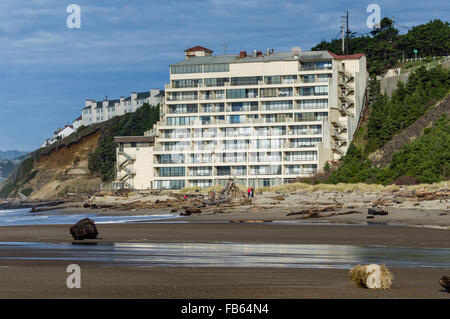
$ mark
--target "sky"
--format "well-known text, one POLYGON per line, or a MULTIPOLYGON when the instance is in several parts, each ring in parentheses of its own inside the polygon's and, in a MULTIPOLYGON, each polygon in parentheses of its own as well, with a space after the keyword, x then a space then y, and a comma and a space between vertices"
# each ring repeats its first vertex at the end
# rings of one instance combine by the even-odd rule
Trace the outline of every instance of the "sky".
POLYGON ((368 16, 367 6, 372 3, 379 4, 382 17, 392 17, 401 26, 400 31, 406 32, 409 27, 437 19, 447 21, 450 10, 450 2, 446 0, 374 1, 347 1, 249 0, 186 0, 182 1, 164 0, 0 0, 0 150, 14 149, 31 151, 35 149, 58 128, 72 122, 80 115, 85 99, 103 100, 107 96, 112 99, 155 88, 163 89, 169 78, 169 65, 183 59, 185 48, 201 45, 221 55, 226 44, 226 54, 273 48, 276 52, 288 51, 295 46, 308 50, 323 39, 330 40, 339 35, 342 14, 349 10, 350 30, 362 34, 370 31, 366 24, 368 16), (81 28, 67 28, 66 21, 70 14, 65 11, 70 4, 77 4, 81 9, 81 28))

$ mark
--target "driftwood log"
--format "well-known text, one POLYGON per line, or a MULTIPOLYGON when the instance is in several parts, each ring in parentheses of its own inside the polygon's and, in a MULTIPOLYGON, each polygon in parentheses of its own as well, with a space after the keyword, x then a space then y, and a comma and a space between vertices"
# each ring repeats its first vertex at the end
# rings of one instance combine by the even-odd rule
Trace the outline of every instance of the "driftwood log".
POLYGON ((86 218, 79 221, 75 224, 70 227, 70 232, 74 239, 77 240, 92 239, 96 239, 98 235, 98 233, 94 220, 88 219, 90 218, 86 218))
POLYGON ((383 215, 388 215, 388 212, 378 207, 372 207, 374 208, 369 208, 368 211, 368 215, 372 215, 373 216, 378 215, 385 216, 383 215))

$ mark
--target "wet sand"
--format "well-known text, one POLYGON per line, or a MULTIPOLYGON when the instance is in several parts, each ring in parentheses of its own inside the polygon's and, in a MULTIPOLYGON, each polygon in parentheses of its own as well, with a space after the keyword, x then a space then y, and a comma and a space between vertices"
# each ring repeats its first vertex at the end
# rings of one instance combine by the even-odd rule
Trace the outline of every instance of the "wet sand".
MULTIPOLYGON (((377 245, 407 247, 423 247, 450 248, 450 234, 448 230, 399 226, 326 225, 315 224, 305 225, 261 223, 234 223, 225 222, 221 223, 151 223, 129 224, 97 224, 100 240, 107 242, 197 242, 201 243, 216 242, 286 243, 303 244, 338 244, 361 245, 377 245)), ((13 241, 68 242, 72 242, 72 238, 69 232, 69 225, 46 225, 42 226, 13 226, 0 228, 0 242, 13 241)))
POLYGON ((188 299, 195 298, 223 298, 228 299, 281 298, 285 299, 318 298, 450 298, 450 294, 441 290, 438 281, 444 271, 443 269, 391 269, 395 277, 393 287, 388 290, 372 290, 357 288, 350 283, 347 270, 309 269, 234 268, 158 268, 104 267, 81 264, 81 289, 67 289, 66 284, 67 275, 65 263, 19 263, 9 262, 10 268, 1 267, 6 263, 2 262, 0 266, 0 276, 2 283, 0 290, 0 298, 168 298, 188 299))
MULTIPOLYGON (((443 273, 450 273, 450 269, 396 268, 391 269, 395 277, 392 289, 384 291, 355 288, 348 280, 348 270, 317 269, 241 268, 135 267, 107 267, 91 262, 80 262, 82 273, 82 289, 67 289, 66 284, 68 262, 58 261, 14 260, 0 260, 0 298, 209 298, 450 298, 450 294, 443 292, 438 282, 443 273)), ((97 225, 102 242, 229 242, 374 245, 420 247, 450 247, 450 237, 447 230, 391 226, 340 226, 209 223, 175 224, 109 224, 97 225)), ((0 241, 72 242, 67 225, 28 226, 0 227, 0 241)))

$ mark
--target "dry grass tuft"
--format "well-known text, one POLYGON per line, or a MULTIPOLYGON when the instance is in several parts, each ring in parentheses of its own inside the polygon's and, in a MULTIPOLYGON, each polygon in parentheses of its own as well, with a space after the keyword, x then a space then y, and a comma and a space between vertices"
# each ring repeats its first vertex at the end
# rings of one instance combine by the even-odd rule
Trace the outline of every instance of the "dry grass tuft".
MULTIPOLYGON (((351 269, 349 274, 351 282, 353 282, 357 287, 364 288, 368 288, 366 284, 368 278, 370 274, 366 269, 367 265, 357 265, 351 269)), ((388 270, 386 266, 380 264, 381 280, 381 289, 388 289, 392 286, 393 280, 393 274, 388 270)))

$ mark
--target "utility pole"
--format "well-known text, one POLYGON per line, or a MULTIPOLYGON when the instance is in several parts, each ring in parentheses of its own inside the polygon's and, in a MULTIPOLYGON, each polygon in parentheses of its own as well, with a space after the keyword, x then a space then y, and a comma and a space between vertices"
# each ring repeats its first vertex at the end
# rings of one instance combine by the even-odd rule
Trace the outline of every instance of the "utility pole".
POLYGON ((346 53, 345 52, 345 16, 341 16, 342 20, 341 27, 341 34, 342 50, 342 54, 346 53))
POLYGON ((223 51, 223 55, 227 54, 226 53, 226 50, 228 46, 228 45, 225 41, 222 45, 223 51))
POLYGON ((349 13, 347 10, 346 15, 346 41, 345 54, 349 54, 349 33, 350 35, 349 26, 349 13))

